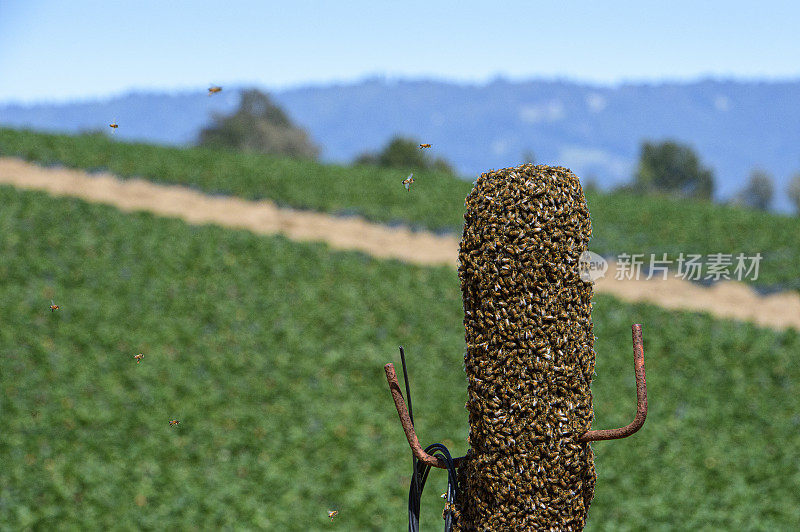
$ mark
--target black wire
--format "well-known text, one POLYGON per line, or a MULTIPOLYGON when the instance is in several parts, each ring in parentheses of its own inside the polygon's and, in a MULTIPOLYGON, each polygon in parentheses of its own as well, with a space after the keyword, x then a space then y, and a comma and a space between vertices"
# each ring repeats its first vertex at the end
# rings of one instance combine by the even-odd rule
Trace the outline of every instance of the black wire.
MULTIPOLYGON (((457 470, 451 455, 447 448, 442 443, 434 443, 426 448, 425 452, 444 461, 447 467, 448 475, 448 483, 446 495, 445 523, 444 532, 451 532, 453 524, 453 510, 456 502, 458 490, 457 470)), ((409 492, 409 502, 408 506, 409 516, 409 532, 419 532, 419 521, 421 497, 431 466, 420 462, 412 453, 412 481, 409 492)), ((400 350, 409 414, 413 427, 413 417, 410 390, 404 353, 401 345, 400 350)))
MULTIPOLYGON (((419 489, 419 483, 417 458, 412 454, 412 482, 409 495, 409 532, 419 532, 419 521, 420 503, 419 498, 412 498, 412 493, 422 492, 419 489)), ((408 406, 410 420, 413 427, 413 410, 411 401, 410 388, 403 346, 399 347, 402 362, 405 388, 406 388, 406 399, 408 406)))
POLYGON ((402 346, 399 347, 400 350, 401 360, 403 368, 404 380, 406 391, 406 401, 408 405, 409 414, 412 425, 412 427, 414 422, 413 417, 413 411, 410 392, 409 383, 407 372, 404 350, 402 346))
MULTIPOLYGON (((451 532, 453 524, 453 509, 456 503, 458 491, 457 468, 448 450, 443 444, 435 443, 426 448, 425 452, 444 461, 447 467, 448 475, 448 483, 446 495, 447 506, 445 512, 445 532, 451 532)), ((420 480, 419 485, 412 484, 409 494, 409 514, 410 518, 409 527, 409 532, 419 532, 419 518, 421 497, 431 466, 417 461, 417 476, 420 480)))

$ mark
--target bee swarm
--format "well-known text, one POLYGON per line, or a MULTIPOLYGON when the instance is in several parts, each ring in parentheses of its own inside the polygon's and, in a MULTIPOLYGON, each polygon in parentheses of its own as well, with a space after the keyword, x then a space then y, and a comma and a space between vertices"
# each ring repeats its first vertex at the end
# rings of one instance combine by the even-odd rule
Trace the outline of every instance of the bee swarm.
POLYGON ((482 174, 466 200, 465 224, 459 254, 459 270, 465 315, 466 345, 465 366, 468 379, 469 451, 459 471, 460 496, 458 500, 456 530, 582 530, 597 480, 590 444, 577 442, 577 437, 590 428, 593 416, 590 386, 595 364, 593 328, 591 318, 592 285, 579 278, 579 258, 586 249, 592 232, 588 210, 577 175, 564 168, 528 164, 482 174))

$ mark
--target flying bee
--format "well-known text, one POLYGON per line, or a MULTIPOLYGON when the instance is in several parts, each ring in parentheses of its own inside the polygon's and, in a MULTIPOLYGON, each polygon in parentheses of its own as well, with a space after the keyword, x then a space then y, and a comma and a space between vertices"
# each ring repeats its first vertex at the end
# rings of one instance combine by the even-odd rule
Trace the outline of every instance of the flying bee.
POLYGON ((402 181, 402 183, 405 187, 407 191, 411 191, 410 190, 411 185, 416 181, 413 178, 413 173, 411 173, 406 179, 402 181))
POLYGON ((53 312, 60 309, 61 308, 60 306, 55 304, 53 300, 51 300, 51 304, 49 307, 52 313, 53 312))
POLYGON ((119 127, 117 123, 116 119, 108 126, 115 130, 119 127))
POLYGON ((137 365, 143 359, 144 355, 141 353, 138 354, 133 356, 133 358, 137 360, 137 365))
POLYGON ((169 423, 170 426, 176 426, 181 422, 178 420, 172 419, 174 420, 170 420, 169 423))
POLYGON ((337 510, 329 510, 328 512, 328 516, 331 520, 333 523, 334 518, 338 515, 339 511, 337 510))
POLYGON ((419 149, 427 148, 431 148, 431 144, 420 144, 419 147, 419 149))
POLYGON ((210 96, 213 94, 221 92, 222 88, 221 86, 220 86, 213 85, 208 88, 208 96, 210 96))

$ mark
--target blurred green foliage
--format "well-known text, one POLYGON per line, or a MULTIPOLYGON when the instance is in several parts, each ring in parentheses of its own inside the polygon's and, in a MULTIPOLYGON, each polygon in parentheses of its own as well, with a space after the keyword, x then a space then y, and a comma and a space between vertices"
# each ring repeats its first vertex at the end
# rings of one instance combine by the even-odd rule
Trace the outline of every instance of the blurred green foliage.
MULTIPOLYGON (((157 182, 188 185, 208 193, 228 194, 250 199, 270 199, 281 205, 336 214, 358 214, 371 221, 390 224, 403 223, 415 228, 460 235, 463 224, 464 200, 472 187, 471 183, 443 173, 415 172, 416 183, 409 194, 400 183, 408 173, 402 170, 326 165, 276 156, 236 153, 198 148, 184 149, 114 142, 102 136, 77 137, 46 134, 0 128, 0 155, 17 156, 43 164, 59 164, 91 170, 105 169, 123 177, 139 176, 157 182)), ((639 196, 620 191, 608 194, 587 188, 586 197, 592 215, 593 235, 590 248, 603 256, 615 256, 621 253, 655 255, 658 261, 665 252, 672 261, 681 254, 745 253, 748 257, 760 252, 763 257, 756 285, 774 289, 800 289, 800 218, 762 212, 742 207, 717 205, 700 200, 639 196)))
POLYGON ((215 148, 227 148, 244 151, 283 155, 297 158, 316 159, 320 149, 310 141, 306 132, 292 124, 286 113, 271 101, 268 95, 255 89, 241 91, 241 100, 238 109, 230 115, 214 115, 212 125, 200 131, 198 145, 215 148))
POLYGON ((411 172, 416 172, 426 170, 448 174, 456 175, 450 164, 442 158, 434 158, 425 150, 429 148, 420 148, 420 142, 416 139, 394 136, 379 153, 365 153, 356 158, 354 165, 372 165, 387 168, 393 168, 411 172))
POLYGON ((709 200, 713 197, 714 183, 713 171, 701 165, 698 154, 689 146, 670 140, 661 142, 644 142, 641 147, 638 167, 632 187, 632 191, 639 193, 665 193, 681 198, 685 197, 709 200))
MULTIPOLYGON (((397 345, 406 347, 418 432, 424 445, 440 440, 458 456, 465 452, 468 427, 463 359, 463 318, 457 272, 447 268, 422 268, 310 244, 140 214, 123 214, 110 207, 0 187, 0 457, 0 529, 133 529, 266 528, 276 530, 404 530, 411 456, 387 389, 382 364, 398 360, 397 345), (327 517, 328 508, 341 511, 333 525, 327 517), (63 308, 55 313, 47 309, 51 298, 63 308), (131 357, 140 351, 146 355, 140 365, 131 357)), ((597 362, 594 384, 595 428, 621 427, 633 418, 635 397, 630 336, 631 322, 643 323, 650 409, 644 429, 626 440, 593 443, 599 480, 586 530, 791 530, 800 520, 800 472, 795 465, 800 449, 800 333, 774 332, 701 314, 671 312, 596 296, 594 310, 597 362)), ((423 497, 422 521, 430 528, 439 527, 445 475, 433 470, 423 497)))
POLYGON ((240 153, 202 148, 181 149, 143 144, 118 143, 99 136, 78 137, 46 134, 0 128, 0 155, 11 155, 44 164, 58 164, 90 170, 106 170, 123 177, 140 177, 157 182, 192 186, 207 193, 233 195, 248 199, 269 199, 280 205, 337 214, 359 214, 372 221, 387 223, 407 223, 419 229, 460 231, 463 220, 464 199, 471 188, 471 184, 446 174, 434 172, 415 172, 416 184, 409 194, 400 182, 409 174, 404 170, 379 169, 365 166, 357 167, 327 165, 271 155, 240 153), (424 193, 418 194, 417 190, 422 183, 425 187, 424 193))

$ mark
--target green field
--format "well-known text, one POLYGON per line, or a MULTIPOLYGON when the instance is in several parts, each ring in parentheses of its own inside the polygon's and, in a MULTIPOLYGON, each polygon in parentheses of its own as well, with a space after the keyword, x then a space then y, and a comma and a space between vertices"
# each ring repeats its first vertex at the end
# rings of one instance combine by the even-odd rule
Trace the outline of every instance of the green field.
MULTIPOLYGON (((442 174, 415 171, 416 184, 409 194, 400 183, 409 171, 327 165, 278 157, 194 148, 184 149, 115 142, 103 135, 68 136, 0 129, 0 155, 13 155, 43 164, 58 164, 92 170, 104 169, 124 177, 139 176, 159 182, 188 185, 209 193, 233 195, 250 199, 270 199, 282 205, 337 214, 358 214, 370 220, 383 223, 403 223, 415 228, 460 234, 463 220, 464 200, 473 184, 442 174)), ((707 203, 654 197, 644 198, 621 193, 607 194, 586 192, 594 227, 591 249, 601 255, 644 254, 647 261, 652 253, 659 259, 664 252, 674 261, 681 254, 763 254, 759 276, 753 284, 765 290, 800 290, 800 218, 707 203)))
MULTIPOLYGON (((417 427, 423 444, 442 441, 458 456, 466 450, 467 424, 461 301, 456 271, 445 268, 420 268, 328 248, 215 227, 196 227, 146 214, 123 214, 112 208, 0 187, 0 466, 0 529, 101 529, 268 528, 276 530, 404 530, 411 458, 387 389, 382 364, 397 360, 397 345, 407 347, 417 427), (326 516, 331 507, 341 511, 334 524, 326 516), (131 357, 140 351, 146 355, 140 365, 131 357), (51 298, 63 309, 49 312, 51 298)), ((800 403, 800 333, 779 333, 699 314, 677 313, 596 296, 594 312, 598 372, 593 387, 597 429, 629 423, 635 407, 629 324, 640 321, 644 326, 650 412, 643 430, 626 440, 594 443, 599 483, 586 530, 791 530, 800 520, 800 403)), ((423 498, 423 528, 439 528, 444 473, 434 470, 423 498)))

